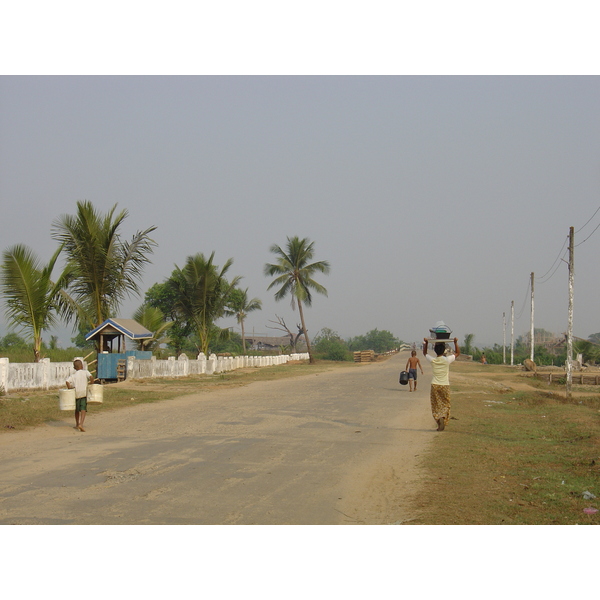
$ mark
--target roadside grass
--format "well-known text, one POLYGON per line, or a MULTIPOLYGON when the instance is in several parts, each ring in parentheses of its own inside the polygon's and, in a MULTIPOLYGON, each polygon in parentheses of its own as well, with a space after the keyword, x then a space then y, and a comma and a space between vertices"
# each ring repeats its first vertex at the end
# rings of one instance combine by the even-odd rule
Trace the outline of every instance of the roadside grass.
MULTIPOLYGON (((244 386, 256 381, 264 381, 316 374, 333 369, 354 367, 355 363, 339 363, 328 361, 319 361, 314 365, 299 361, 278 366, 241 369, 213 375, 200 375, 183 378, 142 380, 128 381, 103 386, 103 404, 88 406, 88 413, 92 414, 138 404, 162 401, 184 395, 226 388, 244 386)), ((0 395, 0 433, 22 430, 48 422, 74 419, 72 411, 60 411, 59 406, 59 389, 45 391, 12 391, 7 394, 0 395)))
POLYGON ((488 370, 477 365, 457 362, 452 366, 452 418, 445 432, 436 435, 431 451, 423 458, 424 480, 417 504, 419 517, 410 523, 416 524, 453 525, 508 524, 600 524, 600 512, 590 515, 584 512, 585 507, 600 509, 600 391, 591 387, 573 386, 574 397, 568 402, 563 389, 559 391, 512 368, 500 365, 488 370), (587 500, 582 496, 586 490, 599 498, 587 500))

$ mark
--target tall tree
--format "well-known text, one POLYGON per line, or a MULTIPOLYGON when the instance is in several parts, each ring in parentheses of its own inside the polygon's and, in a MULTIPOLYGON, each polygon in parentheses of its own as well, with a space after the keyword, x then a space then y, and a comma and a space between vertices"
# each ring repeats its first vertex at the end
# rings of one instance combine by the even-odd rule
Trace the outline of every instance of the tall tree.
MULTIPOLYGON (((169 285, 167 280, 161 283, 156 283, 148 289, 145 295, 145 304, 158 309, 163 313, 165 319, 172 324, 169 330, 169 338, 168 345, 178 356, 185 349, 193 349, 197 346, 191 342, 190 337, 194 330, 191 324, 176 310, 175 305, 176 296, 175 289, 169 285)), ((176 270, 171 274, 171 278, 176 277, 176 270)))
POLYGON ((52 272, 61 251, 60 247, 51 258, 47 265, 42 265, 31 249, 23 245, 16 245, 3 252, 2 274, 0 283, 6 303, 6 315, 11 324, 24 330, 31 336, 33 343, 34 362, 39 362, 41 356, 42 332, 54 326, 61 308, 61 292, 65 283, 66 271, 63 272, 56 282, 51 280, 52 272))
POLYGON ((235 316, 237 321, 241 328, 242 347, 244 355, 246 352, 244 323, 248 313, 262 309, 262 303, 260 299, 256 298, 248 299, 248 287, 244 290, 236 288, 231 291, 226 314, 235 316))
POLYGON ((471 355, 473 350, 472 345, 475 335, 472 333, 467 333, 469 334, 465 334, 463 350, 463 353, 467 355, 471 355))
POLYGON ((314 274, 318 272, 329 274, 330 266, 327 261, 310 262, 314 259, 314 243, 306 238, 301 239, 296 236, 288 239, 285 250, 275 244, 271 246, 270 251, 277 257, 277 263, 265 264, 264 271, 265 276, 276 276, 267 289, 279 287, 275 294, 276 301, 283 299, 289 294, 291 298, 292 309, 298 308, 308 350, 310 362, 315 363, 312 353, 304 316, 303 306, 311 307, 312 303, 312 297, 311 290, 327 296, 327 290, 313 279, 314 274))
POLYGON ((224 316, 231 291, 235 288, 241 278, 237 276, 230 281, 226 280, 225 275, 233 263, 233 259, 229 259, 221 269, 213 263, 214 257, 214 251, 208 259, 201 253, 188 257, 183 268, 176 267, 171 276, 166 282, 174 295, 174 308, 181 316, 185 320, 192 325, 199 338, 199 350, 208 356, 211 340, 222 333, 214 324, 216 320, 224 316))
POLYGON ((138 285, 145 265, 156 244, 149 236, 157 227, 151 227, 143 231, 138 231, 129 242, 121 240, 120 230, 124 221, 128 215, 128 210, 123 210, 116 215, 116 204, 104 215, 98 212, 90 201, 77 201, 77 215, 63 215, 52 224, 52 236, 64 246, 70 272, 68 290, 73 300, 71 307, 71 316, 75 318, 75 326, 83 325, 91 329, 113 316, 126 296, 137 295, 139 291, 138 285))

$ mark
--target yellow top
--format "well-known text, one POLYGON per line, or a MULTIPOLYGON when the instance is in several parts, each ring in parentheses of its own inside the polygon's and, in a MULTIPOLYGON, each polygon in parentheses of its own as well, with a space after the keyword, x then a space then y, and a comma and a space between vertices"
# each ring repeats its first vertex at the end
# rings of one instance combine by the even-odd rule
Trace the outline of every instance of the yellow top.
POLYGON ((431 363, 433 372, 432 385, 450 385, 449 380, 449 365, 455 360, 456 356, 452 354, 447 356, 433 357, 429 355, 426 355, 426 359, 431 363))

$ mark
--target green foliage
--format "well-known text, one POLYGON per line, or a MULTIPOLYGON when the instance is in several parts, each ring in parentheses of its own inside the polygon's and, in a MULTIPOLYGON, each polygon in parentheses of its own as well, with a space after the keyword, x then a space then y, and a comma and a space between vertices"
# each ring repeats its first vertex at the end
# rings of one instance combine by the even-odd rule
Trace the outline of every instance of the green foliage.
POLYGON ((6 303, 6 314, 10 324, 27 332, 33 343, 32 347, 35 363, 40 360, 42 333, 56 324, 56 318, 61 309, 61 294, 65 281, 65 271, 58 279, 56 283, 51 280, 53 270, 61 250, 59 247, 46 266, 42 265, 31 249, 22 245, 16 245, 4 251, 1 269, 0 287, 6 303))
POLYGON ((589 337, 588 335, 588 340, 596 344, 600 344, 600 332, 599 333, 591 334, 589 337))
POLYGON ((585 363, 595 363, 600 362, 600 346, 595 344, 590 341, 582 340, 576 340, 573 344, 573 348, 575 356, 580 353, 582 354, 584 364, 585 363))
POLYGON ((133 315, 133 319, 139 323, 149 331, 153 333, 152 339, 139 340, 138 345, 139 350, 145 351, 150 351, 156 349, 169 341, 168 332, 174 323, 164 321, 164 316, 161 310, 147 304, 142 304, 133 315))
POLYGON ((64 215, 52 224, 52 236, 61 243, 67 256, 68 279, 67 284, 68 298, 64 307, 70 318, 74 318, 77 324, 82 325, 89 331, 114 315, 124 298, 138 293, 138 283, 141 279, 143 268, 149 261, 148 255, 152 253, 156 244, 149 236, 157 228, 151 227, 134 235, 130 242, 122 241, 119 230, 128 214, 126 209, 115 215, 116 205, 105 215, 99 214, 90 201, 78 201, 76 216, 64 215))
MULTIPOLYGON (((540 366, 544 365, 546 366, 553 365, 557 366, 564 365, 566 358, 566 351, 564 348, 561 352, 553 353, 543 346, 536 346, 534 350, 535 363, 540 366)), ((501 345, 496 344, 493 348, 486 347, 482 349, 474 348, 472 354, 474 361, 480 361, 482 353, 485 353, 487 360, 489 364, 503 364, 503 353, 501 345)), ((522 344, 516 344, 514 350, 514 355, 513 360, 514 364, 521 364, 526 359, 530 358, 530 348, 522 344)), ((510 347, 506 347, 506 363, 510 365, 510 347)))
POLYGON ((95 347, 95 343, 90 340, 86 340, 86 336, 91 330, 82 323, 78 324, 78 332, 76 336, 71 338, 71 343, 76 347, 82 349, 92 349, 95 347))
POLYGON ((396 348, 403 343, 390 332, 386 330, 373 329, 366 334, 361 336, 357 336, 348 340, 348 348, 352 351, 372 350, 379 354, 387 352, 396 348))
MULTIPOLYGON (((70 362, 76 357, 84 356, 88 353, 79 348, 73 347, 64 349, 62 348, 51 348, 42 343, 40 351, 40 358, 48 358, 52 362, 70 362)), ((8 358, 11 363, 32 363, 32 345, 24 342, 22 344, 5 347, 0 346, 0 357, 8 358)))
POLYGON ((236 319, 241 328, 242 336, 241 334, 242 349, 244 354, 246 353, 245 336, 244 324, 248 313, 262 309, 262 303, 260 299, 256 298, 248 299, 248 288, 242 290, 238 288, 232 289, 228 299, 225 314, 236 317, 236 319))
POLYGON ((0 339, 0 351, 6 352, 12 350, 19 348, 27 348, 28 346, 27 342, 20 336, 14 332, 10 332, 0 339))
POLYGON ((213 263, 214 257, 214 251, 208 259, 201 253, 188 257, 183 268, 176 267, 171 276, 166 283, 174 298, 173 310, 180 319, 191 327, 198 337, 199 341, 199 350, 208 355, 213 341, 217 341, 220 330, 214 326, 215 321, 225 315, 228 300, 232 291, 241 278, 235 276, 230 283, 224 276, 233 263, 233 259, 229 259, 221 269, 213 263))
MULTIPOLYGON (((145 294, 145 304, 158 309, 163 313, 165 320, 172 323, 172 325, 169 330, 169 340, 167 344, 176 356, 180 354, 184 351, 197 352, 197 346, 190 340, 193 330, 191 323, 178 313, 175 307, 176 291, 166 282, 154 284, 145 294)), ((176 272, 171 273, 171 278, 175 276, 176 272)))
POLYGON ((463 348, 461 350, 462 353, 469 355, 471 355, 473 350, 472 343, 475 336, 473 333, 470 333, 465 335, 464 344, 463 348))
POLYGON ((354 359, 347 345, 336 332, 328 328, 323 328, 313 340, 315 353, 318 358, 326 360, 339 361, 350 361, 354 359))
POLYGON ((210 352, 219 353, 230 353, 233 355, 238 355, 242 353, 242 339, 240 335, 229 330, 221 330, 220 328, 221 335, 215 335, 211 344, 210 352), (227 333, 227 335, 223 335, 223 333, 227 333))

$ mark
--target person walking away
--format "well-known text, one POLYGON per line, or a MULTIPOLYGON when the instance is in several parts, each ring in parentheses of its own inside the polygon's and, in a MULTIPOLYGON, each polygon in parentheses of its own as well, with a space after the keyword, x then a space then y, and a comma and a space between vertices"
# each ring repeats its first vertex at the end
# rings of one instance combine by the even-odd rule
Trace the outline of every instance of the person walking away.
POLYGON ((75 416, 76 424, 75 429, 85 433, 84 424, 87 409, 87 388, 88 384, 93 384, 94 380, 93 376, 88 370, 83 368, 82 360, 76 359, 73 364, 76 372, 68 378, 66 382, 67 389, 75 389, 76 401, 75 416))
POLYGON ((438 431, 443 431, 450 417, 450 394, 449 371, 450 365, 460 354, 458 343, 456 336, 453 340, 455 348, 454 353, 445 357, 445 343, 435 343, 434 350, 436 354, 435 359, 428 354, 428 340, 424 337, 423 353, 425 357, 432 365, 433 375, 430 396, 433 417, 438 425, 438 431))
POLYGON ((423 374, 423 370, 419 358, 416 356, 417 352, 413 350, 407 362, 405 369, 408 372, 409 376, 408 380, 409 384, 409 391, 417 391, 417 367, 421 370, 421 374, 423 374))

